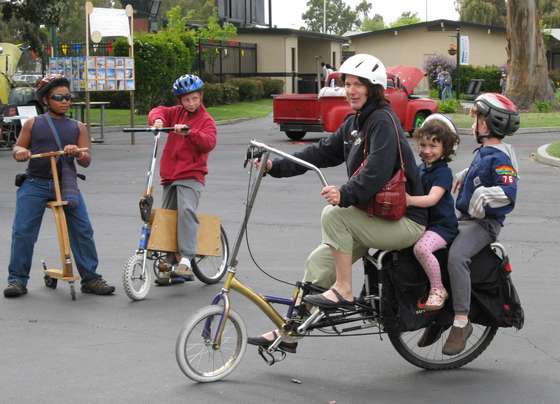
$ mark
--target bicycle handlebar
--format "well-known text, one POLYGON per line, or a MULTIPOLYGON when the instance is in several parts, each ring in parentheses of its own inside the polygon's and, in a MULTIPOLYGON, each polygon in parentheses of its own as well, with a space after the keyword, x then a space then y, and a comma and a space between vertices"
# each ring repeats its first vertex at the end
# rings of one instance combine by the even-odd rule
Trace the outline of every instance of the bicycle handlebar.
POLYGON ((253 140, 249 141, 253 146, 264 149, 290 160, 298 164, 316 172, 323 186, 328 186, 328 182, 320 169, 314 165, 310 163, 280 150, 271 147, 263 143, 253 140))
POLYGON ((144 128, 123 128, 122 131, 125 132, 153 132, 165 132, 167 133, 175 130, 175 128, 173 127, 156 128, 154 127, 148 127, 144 128))

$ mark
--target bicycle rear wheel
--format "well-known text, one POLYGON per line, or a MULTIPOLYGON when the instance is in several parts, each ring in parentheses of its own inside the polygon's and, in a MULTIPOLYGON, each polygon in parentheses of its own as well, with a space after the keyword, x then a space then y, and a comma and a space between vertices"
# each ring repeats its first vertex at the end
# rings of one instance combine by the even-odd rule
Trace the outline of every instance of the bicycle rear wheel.
POLYGON ((227 266, 227 262, 229 258, 229 246, 226 234, 224 228, 220 225, 221 252, 220 256, 197 256, 191 261, 193 272, 199 280, 207 284, 214 284, 220 281, 226 272, 227 266))
POLYGON ((410 363, 421 368, 432 370, 443 370, 459 368, 472 361, 480 355, 488 346, 494 337, 497 331, 497 327, 485 326, 477 324, 472 324, 473 328, 473 332, 468 340, 464 351, 454 356, 447 356, 442 353, 443 346, 449 334, 450 328, 444 330, 439 338, 432 344, 426 347, 418 347, 417 343, 423 334, 425 329, 408 332, 389 333, 389 337, 393 346, 402 357, 410 363))
POLYGON ((247 336, 246 327, 241 317, 235 311, 230 310, 225 326, 220 347, 216 349, 212 345, 223 314, 223 306, 212 305, 203 308, 198 311, 186 322, 179 335, 176 344, 176 360, 183 373, 192 380, 199 382, 211 382, 223 379, 233 371, 240 362, 245 352, 247 344, 247 336))

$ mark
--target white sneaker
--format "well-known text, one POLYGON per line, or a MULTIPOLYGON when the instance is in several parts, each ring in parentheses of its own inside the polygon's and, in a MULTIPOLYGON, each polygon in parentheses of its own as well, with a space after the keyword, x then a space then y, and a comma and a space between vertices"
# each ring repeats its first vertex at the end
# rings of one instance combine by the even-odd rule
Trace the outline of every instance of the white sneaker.
POLYGON ((180 276, 186 280, 184 281, 194 281, 194 275, 190 264, 190 260, 186 258, 181 258, 181 259, 178 265, 176 266, 174 271, 175 275, 176 275, 180 276))

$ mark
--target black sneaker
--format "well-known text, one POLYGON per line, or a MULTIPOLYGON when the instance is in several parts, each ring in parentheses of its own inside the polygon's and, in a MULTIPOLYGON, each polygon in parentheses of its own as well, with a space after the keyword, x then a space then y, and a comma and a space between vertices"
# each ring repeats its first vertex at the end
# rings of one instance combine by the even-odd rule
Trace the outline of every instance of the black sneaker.
POLYGON ((115 291, 115 287, 108 285, 104 279, 100 278, 98 278, 82 283, 81 288, 82 293, 89 293, 99 295, 110 295, 115 291))
POLYGON ((4 290, 4 295, 6 298, 10 298, 19 297, 28 293, 26 287, 21 285, 17 283, 10 283, 4 290))

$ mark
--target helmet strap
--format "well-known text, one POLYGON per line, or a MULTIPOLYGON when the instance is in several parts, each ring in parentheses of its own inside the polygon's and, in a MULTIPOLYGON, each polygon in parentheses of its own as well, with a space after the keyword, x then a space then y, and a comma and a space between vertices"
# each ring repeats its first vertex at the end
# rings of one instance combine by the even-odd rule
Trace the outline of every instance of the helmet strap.
POLYGON ((483 144, 483 140, 486 139, 490 138, 489 134, 481 135, 478 128, 479 120, 479 115, 477 112, 476 116, 475 133, 476 140, 478 144, 483 144))

